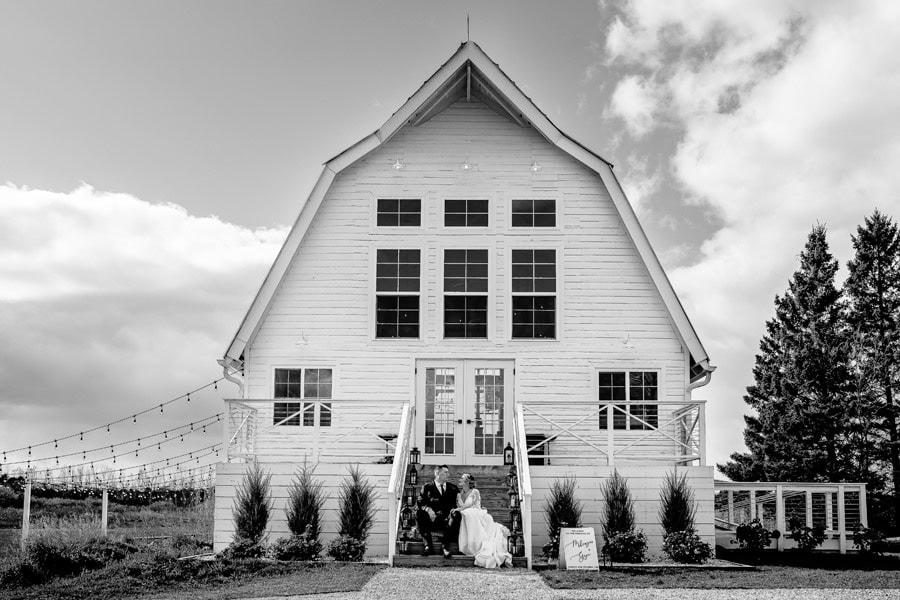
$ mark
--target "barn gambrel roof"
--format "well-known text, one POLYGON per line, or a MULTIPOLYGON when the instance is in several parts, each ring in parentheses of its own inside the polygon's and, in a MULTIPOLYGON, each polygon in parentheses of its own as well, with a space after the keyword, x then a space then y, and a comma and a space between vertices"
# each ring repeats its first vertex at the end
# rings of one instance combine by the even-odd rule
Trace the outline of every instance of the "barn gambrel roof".
POLYGON ((244 352, 256 333, 280 284, 318 209, 336 176, 342 171, 386 142, 404 126, 415 126, 425 122, 457 100, 472 95, 521 126, 534 128, 550 143, 570 155, 599 176, 606 187, 626 229, 637 249, 691 358, 691 379, 695 380, 714 369, 709 363, 709 358, 618 181, 613 173, 611 164, 559 130, 476 43, 469 41, 461 44, 460 48, 377 130, 326 162, 321 174, 224 356, 220 364, 236 367, 242 363, 244 352))

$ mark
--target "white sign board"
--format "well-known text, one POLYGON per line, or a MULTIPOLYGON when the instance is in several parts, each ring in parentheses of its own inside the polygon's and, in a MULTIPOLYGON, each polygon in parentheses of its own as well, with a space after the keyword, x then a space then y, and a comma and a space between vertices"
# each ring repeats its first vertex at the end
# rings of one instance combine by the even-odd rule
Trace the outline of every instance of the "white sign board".
POLYGON ((559 555, 559 568, 569 570, 599 570, 598 553, 594 528, 561 528, 559 555))

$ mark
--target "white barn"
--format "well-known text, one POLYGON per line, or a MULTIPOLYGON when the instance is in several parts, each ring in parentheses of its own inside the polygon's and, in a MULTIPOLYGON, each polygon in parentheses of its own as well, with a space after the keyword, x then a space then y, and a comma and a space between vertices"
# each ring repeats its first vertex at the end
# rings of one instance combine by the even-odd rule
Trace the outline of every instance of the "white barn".
POLYGON ((615 467, 627 478, 636 501, 637 521, 655 552, 663 542, 657 515, 660 481, 667 471, 686 473, 698 499, 697 530, 711 544, 714 539, 714 468, 705 464, 704 402, 692 399, 692 390, 708 382, 714 368, 607 162, 560 131, 476 44, 467 41, 376 131, 329 161, 220 363, 240 385, 239 398, 227 400, 227 459, 217 466, 215 547, 222 550, 232 537, 232 497, 249 458, 272 471, 276 506, 270 539, 288 533, 282 509, 297 465, 313 464, 332 497, 326 505, 325 538, 337 535, 335 490, 350 465, 360 465, 379 489, 381 512, 369 543, 369 556, 395 557, 410 448, 417 447, 425 464, 503 468, 503 450, 509 443, 515 451, 526 555, 530 560, 547 540, 542 506, 553 480, 568 475, 577 477, 577 494, 585 505, 584 525, 600 528, 599 486, 615 467))

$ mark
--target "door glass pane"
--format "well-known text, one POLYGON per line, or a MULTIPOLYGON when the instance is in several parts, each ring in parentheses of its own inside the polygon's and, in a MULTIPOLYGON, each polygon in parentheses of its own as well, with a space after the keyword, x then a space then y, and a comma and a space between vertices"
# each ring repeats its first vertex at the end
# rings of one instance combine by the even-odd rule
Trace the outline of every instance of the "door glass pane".
POLYGON ((499 367, 489 369, 475 369, 474 377, 475 423, 474 454, 479 455, 500 455, 503 451, 504 429, 504 370, 499 367))
POLYGON ((425 386, 425 454, 452 455, 455 451, 455 413, 456 395, 455 368, 427 368, 425 386))

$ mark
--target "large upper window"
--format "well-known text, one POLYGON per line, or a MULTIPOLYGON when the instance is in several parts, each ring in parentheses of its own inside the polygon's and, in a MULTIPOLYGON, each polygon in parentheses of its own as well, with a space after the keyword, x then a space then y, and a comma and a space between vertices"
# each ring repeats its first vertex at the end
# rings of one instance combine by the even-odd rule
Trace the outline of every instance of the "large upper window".
POLYGON ((531 250, 513 249, 512 254, 512 337, 523 339, 556 338, 556 250, 531 250))
POLYGON ((377 226, 382 227, 417 227, 421 225, 421 199, 377 199, 377 226))
POLYGON ((320 427, 331 427, 331 402, 321 402, 321 399, 332 399, 332 370, 317 368, 275 368, 274 395, 276 400, 274 404, 273 425, 290 426, 315 426, 317 422, 320 427), (279 399, 289 399, 293 401, 277 401, 279 399))
POLYGON ((512 227, 556 227, 556 204, 555 200, 532 200, 514 199, 512 202, 512 212, 511 223, 512 227))
POLYGON ((376 338, 419 338, 420 249, 378 249, 376 269, 376 338))
POLYGON ((605 405, 614 405, 600 412, 599 429, 608 429, 608 421, 607 410, 613 410, 613 429, 647 430, 658 427, 658 404, 615 404, 616 401, 624 401, 637 402, 658 400, 658 373, 653 371, 604 371, 599 373, 598 379, 601 408, 605 405))
POLYGON ((444 253, 444 338, 487 338, 488 289, 488 251, 484 249, 471 250, 447 249, 444 253))
POLYGON ((485 199, 481 200, 469 199, 447 199, 445 202, 445 208, 444 223, 445 227, 489 227, 489 201, 485 199))

